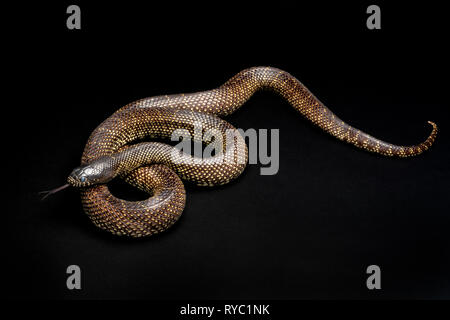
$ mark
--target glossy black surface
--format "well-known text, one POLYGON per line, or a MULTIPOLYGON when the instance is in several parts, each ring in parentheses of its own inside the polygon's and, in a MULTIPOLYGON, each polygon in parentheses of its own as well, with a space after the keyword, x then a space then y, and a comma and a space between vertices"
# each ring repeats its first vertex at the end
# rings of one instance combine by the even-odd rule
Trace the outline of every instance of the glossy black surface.
MULTIPOLYGON (((65 28, 67 2, 52 5, 39 3, 23 11, 13 44, 17 51, 17 71, 11 81, 20 85, 11 121, 20 134, 14 141, 10 170, 6 170, 9 187, 2 223, 6 237, 6 289, 11 297, 45 298, 254 299, 351 298, 450 298, 448 187, 449 175, 448 50, 446 46, 445 11, 440 7, 382 4, 382 30, 368 31, 365 24, 367 4, 319 3, 313 5, 240 7, 225 3, 207 6, 105 4, 96 6, 82 2, 82 31, 70 31, 65 28), (276 176, 259 176, 259 165, 249 165, 241 177, 229 185, 212 189, 187 186, 187 206, 180 220, 166 233, 143 240, 119 238, 97 229, 83 213, 77 191, 67 189, 40 202, 37 192, 63 184, 73 168, 78 166, 89 133, 115 110, 133 100, 154 95, 199 91, 215 88, 242 69, 259 65, 276 66, 294 75, 343 120, 379 138, 397 144, 413 144, 424 140, 430 131, 427 120, 435 121, 441 129, 432 150, 415 158, 393 159, 366 153, 330 137, 299 116, 285 101, 270 93, 258 93, 239 111, 227 118, 236 128, 280 128, 280 170, 276 176), (66 290, 66 266, 77 263, 82 269, 82 291, 66 290), (369 291, 366 287, 366 268, 375 263, 382 269, 382 291, 369 291)), ((114 181, 114 192, 132 199, 137 196, 132 189, 114 181)))

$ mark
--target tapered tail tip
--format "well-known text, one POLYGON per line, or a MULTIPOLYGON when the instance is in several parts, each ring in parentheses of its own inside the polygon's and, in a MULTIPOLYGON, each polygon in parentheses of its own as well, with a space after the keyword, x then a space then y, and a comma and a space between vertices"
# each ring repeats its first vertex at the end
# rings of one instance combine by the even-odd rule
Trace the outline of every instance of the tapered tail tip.
POLYGON ((433 126, 433 128, 437 130, 437 126, 436 123, 432 122, 433 121, 428 121, 429 124, 433 126))
POLYGON ((437 124, 431 121, 428 121, 429 124, 433 127, 432 131, 430 135, 430 137, 433 137, 433 142, 436 137, 438 130, 437 124))
POLYGON ((423 144, 421 145, 427 147, 424 149, 428 149, 434 142, 436 138, 438 130, 437 124, 431 121, 428 121, 428 122, 433 128, 431 133, 427 139, 423 144))

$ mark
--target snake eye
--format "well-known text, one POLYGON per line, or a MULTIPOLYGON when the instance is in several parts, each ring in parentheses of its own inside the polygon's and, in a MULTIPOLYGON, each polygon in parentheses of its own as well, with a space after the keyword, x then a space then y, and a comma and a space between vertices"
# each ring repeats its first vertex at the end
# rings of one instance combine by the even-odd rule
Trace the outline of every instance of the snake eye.
POLYGON ((86 177, 85 176, 81 176, 80 180, 81 182, 85 182, 86 181, 86 177))

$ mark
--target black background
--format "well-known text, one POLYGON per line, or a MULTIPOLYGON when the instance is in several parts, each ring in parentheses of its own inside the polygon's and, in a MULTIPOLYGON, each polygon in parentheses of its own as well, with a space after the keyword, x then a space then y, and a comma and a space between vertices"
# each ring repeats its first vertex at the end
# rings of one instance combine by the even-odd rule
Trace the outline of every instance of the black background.
MULTIPOLYGON (((368 1, 353 4, 316 2, 257 4, 228 3, 144 5, 130 2, 94 4, 81 1, 55 4, 36 4, 15 9, 18 16, 10 25, 15 71, 9 81, 19 88, 11 108, 20 122, 19 139, 4 142, 15 151, 5 172, 9 181, 8 205, 3 215, 6 236, 6 286, 11 298, 67 298, 230 299, 450 298, 448 187, 449 176, 448 115, 448 57, 445 12, 439 5, 376 2, 382 9, 382 30, 367 30, 366 23, 368 1), (92 130, 117 109, 133 100, 154 95, 201 91, 216 87, 244 68, 266 64, 288 71, 302 82, 343 120, 381 139, 398 144, 415 144, 425 139, 431 128, 425 121, 434 120, 441 129, 433 149, 416 158, 392 159, 364 152, 340 142, 312 126, 280 98, 268 92, 258 93, 228 120, 238 128, 280 128, 280 171, 274 176, 259 176, 259 165, 249 165, 243 175, 231 184, 218 188, 197 188, 187 185, 187 204, 181 219, 164 234, 140 240, 115 237, 96 228, 82 211, 78 193, 71 188, 40 203, 37 192, 61 185, 79 161, 85 143, 92 130), (75 3, 81 6, 82 30, 66 30, 66 6, 75 3), (73 263, 82 268, 82 291, 66 289, 66 268, 73 263), (366 268, 373 263, 382 269, 382 290, 369 291, 366 287, 366 268)), ((133 191, 119 184, 114 187, 116 194, 133 197, 133 191)))

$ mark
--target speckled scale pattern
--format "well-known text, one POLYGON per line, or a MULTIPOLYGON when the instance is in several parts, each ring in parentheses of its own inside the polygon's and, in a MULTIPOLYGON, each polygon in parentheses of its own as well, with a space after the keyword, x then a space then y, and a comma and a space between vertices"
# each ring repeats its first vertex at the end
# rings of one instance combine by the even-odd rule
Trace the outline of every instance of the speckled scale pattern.
POLYGON ((436 138, 437 125, 429 121, 433 128, 429 137, 421 144, 410 146, 398 146, 377 139, 345 123, 320 102, 302 83, 285 71, 269 67, 256 67, 241 71, 217 89, 194 93, 159 96, 139 100, 122 107, 95 129, 88 140, 82 158, 83 165, 105 156, 113 163, 118 175, 129 183, 151 195, 147 200, 134 202, 118 199, 109 192, 107 185, 102 184, 80 189, 84 209, 95 225, 114 234, 136 237, 147 236, 166 230, 179 218, 184 208, 185 200, 185 192, 180 177, 200 185, 210 186, 224 184, 234 179, 244 170, 248 152, 242 137, 238 135, 234 137, 235 143, 221 155, 208 159, 198 159, 194 162, 191 156, 179 154, 174 162, 172 145, 154 142, 145 142, 130 146, 133 141, 148 137, 169 139, 175 129, 187 129, 192 135, 194 124, 201 124, 205 130, 212 128, 218 129, 225 137, 226 130, 235 128, 218 117, 231 114, 241 106, 258 90, 271 90, 279 94, 304 116, 320 128, 341 140, 368 151, 388 156, 406 157, 418 155, 429 148, 436 138), (244 163, 236 160, 244 158, 244 163))

